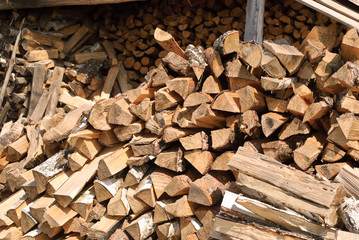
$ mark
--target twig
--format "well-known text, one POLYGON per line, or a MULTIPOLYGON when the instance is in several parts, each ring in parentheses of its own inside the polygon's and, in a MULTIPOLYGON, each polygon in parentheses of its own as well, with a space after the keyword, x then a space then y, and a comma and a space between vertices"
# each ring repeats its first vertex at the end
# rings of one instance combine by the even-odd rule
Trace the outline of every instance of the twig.
POLYGON ((22 30, 25 20, 25 18, 23 18, 22 22, 21 22, 18 35, 17 35, 13 50, 12 54, 10 59, 9 66, 6 73, 2 88, 1 87, 0 98, 0 107, 2 106, 4 97, 5 96, 5 92, 11 75, 13 68, 15 64, 16 51, 18 47, 21 35, 22 30))

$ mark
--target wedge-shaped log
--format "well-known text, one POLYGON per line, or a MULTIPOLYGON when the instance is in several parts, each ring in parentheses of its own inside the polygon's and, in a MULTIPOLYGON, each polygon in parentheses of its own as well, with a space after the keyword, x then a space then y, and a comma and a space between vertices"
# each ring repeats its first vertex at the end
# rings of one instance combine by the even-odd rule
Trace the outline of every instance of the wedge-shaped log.
POLYGON ((233 92, 224 92, 220 94, 219 94, 214 101, 211 107, 215 110, 218 110, 227 112, 238 113, 240 112, 239 97, 237 93, 233 92))
POLYGON ((272 112, 268 112, 270 113, 263 114, 261 120, 262 129, 265 136, 268 137, 272 134, 287 121, 288 121, 288 117, 285 116, 281 114, 272 112))
POLYGON ((173 147, 158 154, 154 163, 158 166, 164 168, 177 172, 183 172, 185 169, 185 167, 183 159, 183 150, 179 147, 173 147))
POLYGON ((143 215, 126 226, 124 230, 130 234, 133 239, 138 240, 143 240, 149 237, 151 234, 155 232, 155 226, 153 220, 153 212, 149 212, 145 214, 143 214, 143 215))
POLYGON ((127 189, 125 188, 120 188, 117 192, 115 196, 112 198, 110 200, 107 206, 107 214, 110 216, 126 216, 128 215, 130 210, 130 206, 128 201, 126 197, 127 193, 127 189))
POLYGON ((209 170, 210 169, 213 162, 213 157, 214 157, 213 153, 212 153, 208 151, 196 150, 192 150, 194 151, 186 151, 183 157, 203 175, 205 175, 209 170))
POLYGON ((179 140, 185 150, 193 150, 197 149, 206 150, 208 149, 208 138, 207 134, 203 131, 202 131, 192 135, 180 138, 179 140))
POLYGON ((170 203, 168 204, 164 207, 167 212, 172 215, 176 217, 186 217, 193 216, 195 209, 199 206, 195 203, 191 202, 188 201, 188 197, 189 196, 185 195, 184 196, 177 200, 173 203, 170 203))
POLYGON ((113 124, 119 125, 123 125, 127 126, 132 123, 136 120, 136 118, 129 110, 129 103, 123 97, 112 104, 108 112, 107 119, 108 123, 113 124))
POLYGON ((212 176, 208 174, 206 174, 201 178, 191 183, 189 192, 188 197, 188 201, 197 203, 201 205, 207 206, 211 206, 221 201, 224 193, 225 188, 224 185, 215 178, 212 176))
POLYGON ((279 61, 270 51, 266 50, 264 50, 261 64, 262 69, 267 73, 268 73, 269 76, 277 78, 281 78, 285 77, 286 73, 285 69, 282 66, 279 61))
POLYGON ((228 31, 220 36, 213 44, 213 48, 217 51, 224 55, 234 52, 238 52, 240 51, 239 32, 235 30, 231 30, 233 31, 228 31))
POLYGON ((263 41, 263 45, 265 49, 266 49, 275 55, 283 65, 288 71, 290 75, 292 75, 298 71, 304 59, 304 55, 292 45, 291 45, 289 41, 285 39, 282 39, 278 40, 267 40, 263 41))

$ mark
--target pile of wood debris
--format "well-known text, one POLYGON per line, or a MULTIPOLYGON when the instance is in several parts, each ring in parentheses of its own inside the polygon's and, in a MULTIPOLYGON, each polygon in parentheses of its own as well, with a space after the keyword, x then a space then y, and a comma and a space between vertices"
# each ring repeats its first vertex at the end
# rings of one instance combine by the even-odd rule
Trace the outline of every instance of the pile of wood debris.
MULTIPOLYGON (((104 41, 103 47, 96 45, 73 56, 78 65, 67 63, 66 68, 56 66, 52 58, 61 58, 84 43, 89 30, 86 26, 69 26, 62 34, 72 35, 65 44, 55 33, 45 34, 25 28, 20 31, 23 39, 20 43, 23 49, 29 47, 22 64, 16 63, 15 72, 30 71, 33 77, 31 84, 21 77, 9 78, 17 89, 31 86, 30 97, 12 94, 11 102, 24 106, 23 101, 29 101, 28 106, 15 122, 7 121, 0 131, 0 173, 1 193, 0 214, 0 239, 189 239, 358 239, 357 213, 359 174, 355 168, 359 155, 359 102, 357 94, 359 90, 359 37, 356 29, 351 29, 342 37, 331 27, 317 26, 312 29, 296 49, 287 39, 265 40, 262 47, 256 43, 239 41, 241 32, 234 30, 227 31, 214 41, 212 47, 204 48, 190 44, 183 51, 170 33, 157 28, 153 32, 155 41, 167 52, 159 64, 146 74, 143 83, 135 89, 129 89, 125 69, 116 56, 112 42, 104 41), (95 75, 105 70, 107 57, 111 66, 103 83, 95 75), (338 54, 334 50, 338 38, 342 39, 338 54), (64 75, 72 81, 64 83, 64 75), (39 45, 51 48, 39 49, 39 45)), ((13 46, 15 54, 18 43, 13 46)))

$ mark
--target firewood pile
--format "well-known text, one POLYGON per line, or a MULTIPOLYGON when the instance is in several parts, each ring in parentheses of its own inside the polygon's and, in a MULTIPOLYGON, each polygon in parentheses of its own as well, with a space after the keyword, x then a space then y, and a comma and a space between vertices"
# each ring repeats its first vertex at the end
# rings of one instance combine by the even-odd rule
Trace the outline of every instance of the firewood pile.
MULTIPOLYGON (((13 68, 6 91, 5 104, 0 113, 0 120, 6 121, 0 132, 0 239, 220 239, 358 239, 359 173, 356 168, 359 157, 359 36, 356 29, 345 30, 331 20, 308 13, 292 1, 278 4, 268 3, 277 14, 279 8, 287 9, 286 15, 266 15, 265 39, 262 46, 254 42, 241 42, 242 32, 229 11, 222 16, 219 24, 212 16, 196 23, 184 21, 180 30, 177 17, 167 20, 153 9, 132 16, 134 27, 127 26, 128 18, 123 18, 125 28, 122 33, 116 26, 109 31, 110 22, 99 27, 100 43, 89 23, 72 22, 57 11, 60 22, 53 16, 41 16, 43 29, 53 24, 47 31, 37 31, 28 24, 20 27, 21 17, 17 15, 16 28, 7 30, 10 35, 23 37, 17 45, 14 38, 5 45, 10 53, 18 51, 13 68), (146 49, 129 48, 129 43, 137 41, 130 37, 134 28, 146 30, 147 45, 156 49, 144 71, 125 65, 131 56, 135 63, 144 57, 136 56, 135 51, 144 53, 146 49), (150 14, 158 18, 145 23, 139 20, 150 14), (219 27, 209 39, 206 30, 219 27), (229 25, 221 21, 229 14, 229 25), (311 28, 300 23, 319 24, 311 28), (203 29, 193 31, 193 27, 203 25, 203 29), (131 81, 135 72, 138 82, 131 81), (287 15, 296 19, 285 21, 287 15), (294 31, 284 30, 294 25, 294 31), (182 36, 187 30, 192 36, 182 36)), ((226 7, 233 6, 234 1, 223 1, 226 7)), ((4 65, 12 61, 4 56, 1 61, 4 65)), ((214 8, 216 1, 208 1, 206 7, 212 3, 214 8)), ((197 10, 193 19, 202 14, 197 10)), ((239 26, 244 20, 237 19, 239 26)))

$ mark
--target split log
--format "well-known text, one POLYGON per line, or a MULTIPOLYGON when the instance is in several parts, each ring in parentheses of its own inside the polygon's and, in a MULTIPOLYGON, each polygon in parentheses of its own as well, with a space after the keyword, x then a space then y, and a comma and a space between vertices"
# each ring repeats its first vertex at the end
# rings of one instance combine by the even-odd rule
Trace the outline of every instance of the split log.
POLYGON ((209 170, 213 162, 213 157, 214 157, 213 153, 212 153, 208 151, 196 150, 192 150, 194 151, 189 151, 185 152, 184 157, 189 163, 203 175, 205 175, 209 170))
POLYGON ((135 198, 134 193, 135 195, 137 186, 132 186, 127 189, 127 194, 126 196, 129 204, 132 211, 135 216, 139 216, 146 212, 146 211, 150 209, 150 206, 149 206, 144 202, 141 200, 137 198, 135 198))
POLYGON ((150 176, 148 176, 141 180, 141 181, 138 185, 135 192, 134 197, 135 197, 141 200, 149 206, 152 207, 154 207, 156 203, 156 196, 154 190, 154 186, 152 180, 150 176))
POLYGON ((87 234, 89 238, 101 239, 106 237, 107 233, 109 238, 110 233, 109 235, 108 233, 112 231, 111 230, 111 228, 113 232, 118 226, 118 222, 119 224, 120 217, 111 216, 105 215, 100 220, 90 227, 88 232, 87 234))
POLYGON ((288 101, 280 99, 274 98, 267 96, 265 96, 266 102, 267 107, 269 111, 284 113, 288 111, 287 110, 288 101))
MULTIPOLYGON (((216 80, 222 73, 223 73, 224 69, 222 62, 221 57, 217 51, 210 47, 211 48, 207 48, 204 53, 206 58, 206 62, 207 62, 216 80)), ((203 91, 203 88, 202 89, 203 91)))
POLYGON ((153 186, 155 194, 158 199, 162 197, 165 192, 165 189, 169 183, 170 183, 174 176, 174 172, 163 169, 159 169, 150 174, 151 179, 153 186))
POLYGON ((175 78, 166 82, 166 84, 169 90, 175 92, 183 98, 181 99, 186 99, 188 95, 194 91, 195 85, 193 78, 175 78))
POLYGON ((300 147, 293 151, 293 157, 295 162, 298 166, 300 169, 304 170, 304 171, 308 169, 317 158, 321 152, 323 148, 323 145, 313 137, 312 138, 308 138, 304 144, 300 147))
POLYGON ((316 172, 321 176, 326 178, 327 179, 331 180, 335 178, 333 177, 336 177, 340 171, 347 163, 330 163, 328 164, 316 165, 315 168, 316 172))
POLYGON ((114 197, 122 184, 122 179, 119 179, 115 177, 111 177, 113 178, 109 178, 102 180, 95 180, 93 185, 96 197, 97 202, 101 202, 105 201, 114 197))
MULTIPOLYGON (((228 164, 231 168, 237 170, 244 176, 248 175, 253 178, 270 183, 268 187, 273 186, 289 192, 295 195, 296 198, 308 200, 312 205, 319 204, 317 210, 321 209, 322 214, 316 216, 320 217, 320 219, 330 226, 335 225, 338 219, 335 212, 343 200, 343 190, 341 185, 317 180, 305 173, 286 167, 273 159, 257 153, 252 152, 243 148, 239 148, 236 154, 228 164), (280 172, 281 176, 287 175, 285 184, 281 184, 276 176, 274 175, 280 172), (252 164, 266 168, 270 168, 272 170, 266 170, 262 169, 257 173, 253 171, 252 164), (304 195, 301 188, 308 189, 309 183, 311 186, 311 191, 306 191, 304 195), (270 176, 264 176, 262 172, 271 172, 270 176), (240 161, 241 168, 237 168, 240 161)), ((311 218, 315 217, 311 215, 308 216, 308 213, 300 211, 301 213, 311 218)), ((304 207, 304 205, 298 205, 294 208, 304 207)))
POLYGON ((55 205, 55 199, 51 197, 46 196, 42 196, 35 201, 33 203, 30 207, 30 210, 32 217, 36 219, 36 221, 41 222, 43 219, 44 214, 50 206, 51 207, 54 203, 55 205))
POLYGON ((172 108, 176 106, 181 100, 181 97, 176 93, 172 91, 167 87, 163 88, 162 88, 155 93, 155 109, 156 111, 160 111, 172 108))
POLYGON ((204 103, 211 103, 213 100, 213 98, 209 95, 205 93, 199 92, 195 92, 191 94, 184 100, 183 107, 193 107, 198 106, 204 103))
POLYGON ((188 57, 185 53, 180 47, 173 37, 170 33, 164 31, 157 27, 155 30, 154 35, 154 37, 156 40, 164 49, 165 50, 169 52, 173 52, 182 57, 185 59, 188 59, 188 57))
POLYGON ((238 136, 234 129, 230 128, 224 128, 220 129, 211 131, 212 149, 216 151, 220 151, 226 149, 231 149, 235 146, 238 141, 238 136))
POLYGON ((172 179, 165 188, 164 190, 168 195, 172 197, 175 196, 179 196, 183 195, 188 194, 190 188, 191 180, 187 175, 179 175, 172 178, 172 179))
POLYGON ((126 216, 128 215, 130 210, 130 206, 126 197, 127 193, 127 189, 126 188, 123 188, 119 189, 114 197, 110 199, 110 200, 107 207, 107 214, 110 216, 126 216))
POLYGON ((139 135, 132 139, 130 143, 132 151, 133 151, 133 155, 137 157, 139 156, 150 155, 155 156, 157 155, 161 152, 165 145, 163 140, 157 136, 152 134, 147 133, 143 135, 139 135))
POLYGON ((175 147, 164 151, 157 155, 156 159, 154 163, 158 166, 161 167, 177 172, 183 172, 185 169, 185 167, 183 159, 183 150, 179 147, 175 147))
POLYGON ((188 201, 197 203, 201 205, 207 206, 211 206, 221 201, 224 193, 224 185, 215 178, 209 174, 205 174, 202 178, 198 179, 190 184, 190 188, 188 196, 188 201))
POLYGON ((137 121, 126 126, 122 126, 116 127, 113 131, 119 142, 124 142, 132 139, 133 136, 141 132, 144 128, 145 127, 143 122, 141 121, 137 121))
POLYGON ((38 223, 31 214, 30 211, 30 207, 32 204, 31 202, 30 204, 23 208, 21 212, 21 225, 23 232, 27 232, 32 228, 38 223))
POLYGON ((129 110, 129 105, 126 99, 122 98, 113 103, 109 109, 107 116, 107 122, 111 124, 122 125, 128 126, 130 124, 134 122, 136 118, 129 110))
POLYGON ((223 89, 223 88, 220 82, 216 77, 215 79, 212 75, 208 77, 204 80, 201 91, 204 93, 209 94, 216 94, 220 93, 223 89))
POLYGON ((195 209, 197 208, 197 204, 188 201, 188 197, 189 196, 185 195, 184 196, 177 200, 173 203, 170 203, 168 204, 164 207, 167 212, 172 215, 176 217, 186 217, 193 216, 194 214, 195 209))
POLYGON ((262 69, 272 77, 278 78, 282 78, 285 77, 286 73, 285 69, 282 67, 279 61, 270 51, 266 50, 264 50, 261 64, 262 69))
POLYGON ((124 186, 132 186, 138 184, 142 179, 146 173, 149 167, 149 165, 145 163, 143 164, 138 166, 134 166, 130 169, 126 175, 124 182, 124 186))
POLYGON ((154 113, 154 101, 152 101, 149 99, 143 99, 139 104, 130 106, 129 110, 135 115, 144 121, 147 121, 154 113))
POLYGON ((51 228, 61 227, 62 226, 68 221, 77 215, 77 212, 73 211, 72 209, 68 207, 64 208, 56 204, 54 204, 46 210, 43 217, 43 221, 48 223, 51 228))
POLYGON ((127 226, 126 226, 124 230, 130 234, 133 239, 138 240, 143 240, 148 238, 155 230, 155 226, 153 222, 153 212, 149 212, 149 213, 144 214, 140 217, 132 222, 127 226))
POLYGON ((295 77, 281 78, 263 77, 261 77, 260 82, 261 82, 261 86, 267 91, 279 90, 289 88, 291 87, 291 83, 297 81, 297 80, 295 77))
POLYGON ((291 136, 297 135, 300 134, 308 134, 310 133, 310 129, 308 125, 307 124, 302 122, 300 119, 296 118, 294 118, 290 124, 284 126, 278 136, 280 140, 283 140, 291 136))
POLYGON ((265 136, 268 137, 272 134, 287 121, 288 121, 288 118, 281 114, 272 112, 268 112, 270 113, 263 114, 261 120, 262 129, 265 136))
POLYGON ((240 51, 239 32, 234 30, 233 31, 229 31, 221 35, 213 44, 213 48, 217 51, 221 53, 223 55, 229 54, 237 51, 238 52, 240 51))
POLYGON ((263 41, 263 45, 265 49, 266 49, 276 56, 283 65, 288 71, 290 75, 292 75, 298 71, 304 59, 304 55, 293 46, 286 39, 283 39, 279 40, 267 40, 263 41))
POLYGON ((179 140, 185 150, 193 150, 197 149, 206 150, 208 149, 208 137, 206 133, 202 131, 192 135, 180 138, 179 140))
POLYGON ((94 188, 92 186, 88 188, 85 188, 79 195, 69 206, 83 218, 87 220, 89 216, 94 204, 95 194, 94 188))
POLYGON ((217 110, 234 113, 238 113, 240 112, 239 97, 237 93, 231 92, 224 92, 220 94, 216 96, 216 98, 212 104, 212 109, 217 110))
POLYGON ((244 112, 248 110, 255 110, 258 112, 262 112, 266 107, 265 99, 264 98, 264 94, 253 87, 249 86, 240 89, 236 91, 238 93, 239 97, 239 101, 241 112, 244 112))
POLYGON ((109 99, 104 99, 97 102, 96 103, 91 109, 88 120, 89 122, 95 129, 104 131, 105 130, 109 130, 112 128, 111 127, 107 121, 107 117, 109 112, 112 105, 116 100, 116 99, 111 98, 109 99))
POLYGON ((352 28, 354 29, 350 29, 343 37, 341 45, 341 49, 340 54, 342 57, 344 61, 349 61, 353 59, 354 58, 359 59, 359 50, 356 43, 359 42, 359 37, 356 29, 352 28))

